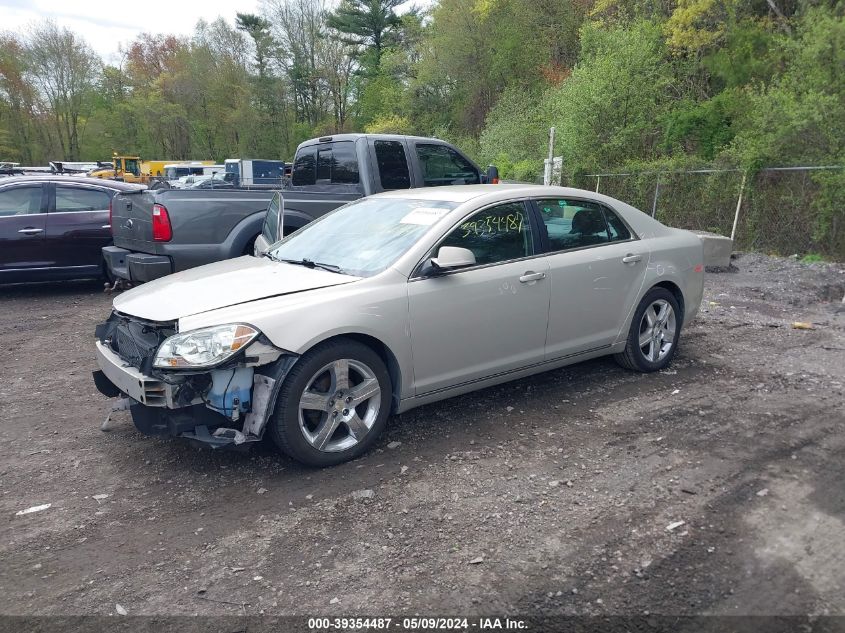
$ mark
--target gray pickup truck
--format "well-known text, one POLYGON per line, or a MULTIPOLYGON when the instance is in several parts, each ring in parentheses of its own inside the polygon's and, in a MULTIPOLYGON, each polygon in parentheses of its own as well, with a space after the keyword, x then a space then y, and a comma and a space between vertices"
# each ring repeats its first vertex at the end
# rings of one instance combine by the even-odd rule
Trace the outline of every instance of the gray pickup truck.
POLYGON ((446 142, 432 138, 391 135, 343 134, 304 141, 296 150, 290 181, 286 186, 261 186, 248 189, 173 189, 149 190, 120 194, 112 200, 111 223, 114 245, 103 248, 103 256, 109 270, 115 277, 135 282, 145 282, 179 271, 216 261, 263 251, 270 243, 350 201, 386 190, 446 185, 495 182, 498 176, 494 166, 483 172, 458 149, 446 142))

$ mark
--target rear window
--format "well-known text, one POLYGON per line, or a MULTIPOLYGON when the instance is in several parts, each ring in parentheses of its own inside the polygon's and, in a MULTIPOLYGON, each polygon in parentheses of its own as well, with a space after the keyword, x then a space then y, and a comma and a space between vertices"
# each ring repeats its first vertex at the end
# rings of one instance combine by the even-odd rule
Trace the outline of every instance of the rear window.
POLYGON ((314 147, 309 147, 302 150, 297 154, 292 171, 292 184, 296 186, 304 186, 316 184, 316 151, 314 147))
POLYGON ((336 143, 324 144, 305 148, 298 153, 293 167, 292 184, 296 186, 303 186, 319 184, 359 184, 358 161, 354 142, 348 141, 341 141, 336 143))

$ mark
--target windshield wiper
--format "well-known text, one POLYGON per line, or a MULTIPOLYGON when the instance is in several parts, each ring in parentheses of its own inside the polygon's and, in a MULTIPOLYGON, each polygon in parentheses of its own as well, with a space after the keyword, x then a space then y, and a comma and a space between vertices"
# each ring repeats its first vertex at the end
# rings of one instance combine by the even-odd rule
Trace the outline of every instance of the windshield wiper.
POLYGON ((304 266, 312 269, 316 268, 340 274, 345 274, 340 267, 332 264, 316 262, 307 258, 303 258, 299 260, 275 258, 275 260, 291 264, 304 266))

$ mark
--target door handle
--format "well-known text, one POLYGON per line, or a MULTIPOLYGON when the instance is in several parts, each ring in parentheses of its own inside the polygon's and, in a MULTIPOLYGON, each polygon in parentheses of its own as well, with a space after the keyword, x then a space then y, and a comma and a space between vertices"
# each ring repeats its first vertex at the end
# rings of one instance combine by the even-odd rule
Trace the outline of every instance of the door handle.
POLYGON ((34 235, 45 232, 44 231, 44 229, 38 228, 25 228, 20 230, 17 232, 23 234, 28 235, 34 235))
POLYGON ((106 224, 101 226, 102 229, 109 229, 111 228, 111 224, 106 224))
POLYGON ((628 254, 627 256, 623 257, 621 261, 626 264, 631 264, 639 262, 642 260, 642 256, 637 254, 628 254))
POLYGON ((545 278, 546 276, 545 272, 536 272, 528 271, 518 278, 521 283, 528 283, 537 281, 545 278))

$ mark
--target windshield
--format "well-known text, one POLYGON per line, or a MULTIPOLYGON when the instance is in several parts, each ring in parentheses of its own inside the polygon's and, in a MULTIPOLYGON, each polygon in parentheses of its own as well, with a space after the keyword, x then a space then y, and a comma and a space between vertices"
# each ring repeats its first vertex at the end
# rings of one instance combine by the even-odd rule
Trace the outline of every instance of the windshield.
POLYGON ((439 220, 458 205, 453 202, 388 198, 372 198, 357 201, 343 207, 306 226, 272 247, 268 254, 273 259, 299 262, 303 260, 338 268, 345 274, 366 277, 380 273, 391 265, 439 220))

